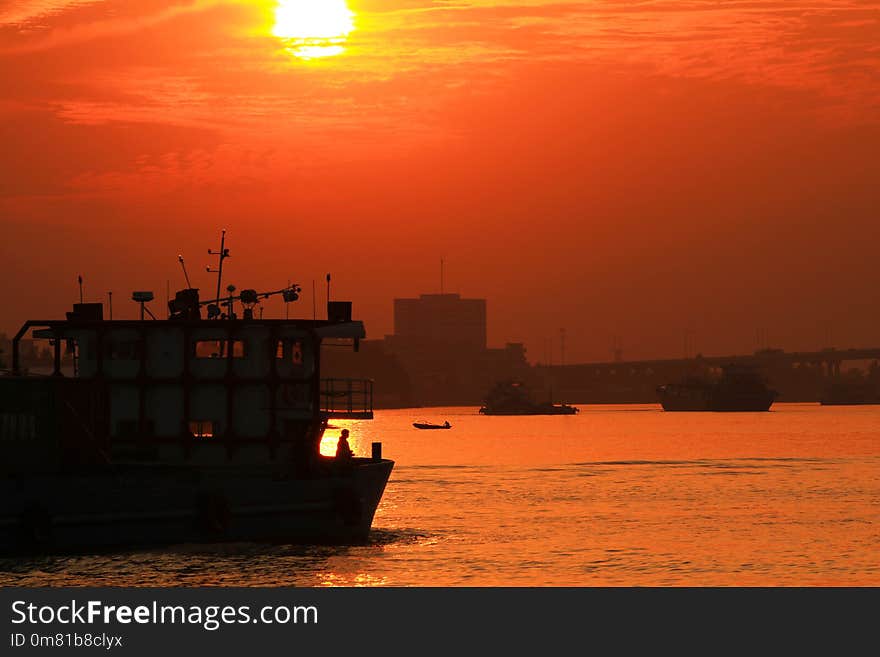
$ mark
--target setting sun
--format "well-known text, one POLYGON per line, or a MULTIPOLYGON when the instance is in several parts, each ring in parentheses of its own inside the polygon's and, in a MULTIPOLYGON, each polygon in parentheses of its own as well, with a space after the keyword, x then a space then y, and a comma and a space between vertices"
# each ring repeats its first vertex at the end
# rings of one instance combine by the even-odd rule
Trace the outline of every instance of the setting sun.
POLYGON ((276 9, 273 35, 290 41, 292 51, 298 56, 304 58, 322 57, 340 54, 343 50, 342 43, 347 35, 354 29, 353 15, 345 0, 280 0, 276 9))

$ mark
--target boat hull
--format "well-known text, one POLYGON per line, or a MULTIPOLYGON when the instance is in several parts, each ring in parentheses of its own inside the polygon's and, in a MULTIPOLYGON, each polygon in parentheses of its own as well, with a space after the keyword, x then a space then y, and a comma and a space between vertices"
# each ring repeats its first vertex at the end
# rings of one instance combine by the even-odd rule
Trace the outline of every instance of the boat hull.
POLYGON ((366 542, 372 521, 394 463, 388 460, 357 459, 348 465, 328 464, 329 471, 307 478, 284 478, 260 468, 218 468, 212 471, 177 468, 118 468, 115 472, 89 475, 50 475, 3 481, 0 514, 0 553, 9 554, 81 553, 129 547, 194 543, 253 541, 326 544, 366 542))
POLYGON ((508 410, 497 410, 484 408, 479 408, 479 413, 485 415, 519 416, 532 415, 575 415, 579 410, 575 407, 561 407, 556 409, 530 410, 525 409, 521 410, 514 409, 508 410))
POLYGON ((851 384, 844 383, 832 385, 828 388, 820 401, 821 405, 832 406, 855 405, 875 405, 880 404, 880 387, 871 383, 861 383, 851 384))
POLYGON ((660 402, 664 411, 679 412, 766 412, 771 408, 776 396, 773 391, 761 391, 733 394, 698 388, 690 389, 674 388, 668 387, 660 393, 660 402))

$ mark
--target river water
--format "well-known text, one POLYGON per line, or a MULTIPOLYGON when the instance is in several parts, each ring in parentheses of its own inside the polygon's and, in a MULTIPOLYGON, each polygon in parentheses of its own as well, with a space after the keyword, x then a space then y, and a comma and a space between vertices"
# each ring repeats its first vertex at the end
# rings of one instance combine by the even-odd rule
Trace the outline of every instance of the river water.
MULTIPOLYGON (((798 585, 880 585, 880 406, 827 407, 811 404, 776 404, 769 413, 665 413, 656 405, 582 406, 578 416, 482 417, 472 408, 439 408, 378 411, 371 422, 338 422, 351 430, 354 452, 367 456, 372 441, 382 441, 384 456, 397 462, 376 517, 370 544, 356 547, 314 547, 243 544, 179 547, 95 556, 0 561, 0 585, 231 586, 391 586, 798 585), (452 423, 450 431, 419 431, 411 425, 420 420, 452 423)), ((331 452, 339 429, 330 429, 322 449, 331 452)))

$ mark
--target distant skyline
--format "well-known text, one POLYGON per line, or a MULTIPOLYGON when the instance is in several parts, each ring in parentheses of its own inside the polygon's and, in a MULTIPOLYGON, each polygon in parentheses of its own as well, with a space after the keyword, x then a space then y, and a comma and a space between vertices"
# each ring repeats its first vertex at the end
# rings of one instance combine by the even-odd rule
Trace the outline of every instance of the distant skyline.
MULTIPOLYGON (((229 230, 228 283, 275 290, 291 279, 304 287, 293 312, 310 318, 312 279, 322 307, 326 272, 333 272, 333 298, 351 300, 371 339, 392 333, 392 299, 440 291, 439 258, 445 259, 445 291, 488 300, 488 345, 524 342, 532 362, 559 357, 559 328, 565 328, 565 362, 611 360, 616 342, 627 359, 749 352, 760 344, 789 350, 880 345, 876 235, 880 209, 880 2, 849 0, 725 2, 526 0, 350 0, 346 3, 260 0, 24 0, 0 5, 0 263, 0 330, 11 333, 28 318, 60 317, 78 297, 76 276, 84 275, 86 300, 103 301, 114 290, 114 317, 135 317, 130 291, 151 288, 162 310, 166 286, 184 287, 176 255, 183 254, 195 286, 213 290, 207 248, 217 249, 221 227, 229 230)), ((280 303, 266 309, 283 317, 280 303)))

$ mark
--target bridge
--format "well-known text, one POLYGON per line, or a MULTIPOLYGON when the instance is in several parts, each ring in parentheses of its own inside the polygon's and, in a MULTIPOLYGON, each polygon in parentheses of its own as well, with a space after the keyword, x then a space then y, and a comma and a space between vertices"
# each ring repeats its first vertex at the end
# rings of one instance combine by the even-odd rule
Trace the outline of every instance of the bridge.
POLYGON ((546 392, 557 400, 572 403, 647 403, 657 401, 655 387, 679 380, 686 376, 703 376, 717 374, 723 366, 732 365, 750 366, 759 370, 773 387, 780 392, 780 401, 818 401, 830 382, 841 377, 844 363, 880 363, 880 348, 862 348, 840 349, 830 348, 811 352, 787 352, 781 349, 763 349, 747 355, 713 356, 698 355, 694 358, 629 361, 616 361, 550 366, 536 366, 535 371, 543 382, 546 392))

